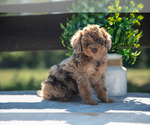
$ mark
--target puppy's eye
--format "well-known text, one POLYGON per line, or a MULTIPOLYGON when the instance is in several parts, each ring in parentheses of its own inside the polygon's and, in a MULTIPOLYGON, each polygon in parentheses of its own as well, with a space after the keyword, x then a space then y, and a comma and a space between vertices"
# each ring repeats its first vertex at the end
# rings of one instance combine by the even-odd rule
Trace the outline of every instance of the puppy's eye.
POLYGON ((89 42, 86 42, 86 45, 89 45, 89 42))
POLYGON ((100 44, 102 45, 100 46, 103 46, 103 42, 101 42, 101 40, 96 41, 100 44))
POLYGON ((100 40, 96 41, 99 43, 102 41, 100 40))

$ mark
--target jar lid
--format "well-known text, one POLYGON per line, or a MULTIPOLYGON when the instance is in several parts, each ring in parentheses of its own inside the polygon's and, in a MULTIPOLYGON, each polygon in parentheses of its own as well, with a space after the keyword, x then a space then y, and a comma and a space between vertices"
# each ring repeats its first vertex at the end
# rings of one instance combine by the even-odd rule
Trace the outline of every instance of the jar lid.
POLYGON ((118 59, 122 58, 122 55, 116 54, 107 54, 107 59, 111 60, 114 59, 118 59))
POLYGON ((116 54, 109 54, 107 55, 108 63, 107 61, 108 66, 122 66, 122 55, 116 54))

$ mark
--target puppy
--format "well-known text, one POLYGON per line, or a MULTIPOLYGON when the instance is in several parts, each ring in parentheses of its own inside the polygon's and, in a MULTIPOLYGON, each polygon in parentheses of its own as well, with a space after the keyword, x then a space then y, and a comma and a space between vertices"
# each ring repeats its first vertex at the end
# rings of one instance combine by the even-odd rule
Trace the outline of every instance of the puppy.
POLYGON ((42 89, 38 91, 37 92, 38 96, 40 96, 44 98, 44 99, 58 101, 68 101, 69 98, 76 97, 81 97, 83 100, 85 104, 91 105, 95 105, 99 104, 92 98, 92 92, 91 87, 93 87, 100 101, 106 103, 110 103, 114 102, 113 100, 108 98, 107 95, 107 91, 105 85, 105 73, 107 69, 107 52, 111 47, 111 36, 106 32, 104 28, 99 28, 99 26, 97 25, 86 25, 88 26, 82 29, 84 30, 78 30, 75 34, 71 39, 71 44, 74 50, 74 51, 73 55, 69 58, 63 61, 58 65, 53 65, 55 66, 51 67, 50 74, 46 80, 41 83, 42 87, 42 89))

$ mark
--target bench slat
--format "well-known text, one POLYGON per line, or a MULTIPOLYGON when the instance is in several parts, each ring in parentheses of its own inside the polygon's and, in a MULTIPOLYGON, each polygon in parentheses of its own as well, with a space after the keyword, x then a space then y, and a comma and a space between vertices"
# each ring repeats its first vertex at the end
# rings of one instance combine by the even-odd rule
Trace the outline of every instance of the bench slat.
MULTIPOLYGON (((49 50, 62 49, 66 49, 62 46, 60 38, 61 34, 63 31, 60 27, 60 23, 66 24, 67 18, 71 19, 72 13, 67 13, 69 14, 56 14, 38 15, 18 16, 0 16, 0 51, 20 51, 39 50, 49 50)), ((141 47, 142 46, 150 46, 149 38, 150 28, 150 13, 141 13, 144 17, 140 27, 136 27, 143 31, 143 36, 140 40, 141 47)))

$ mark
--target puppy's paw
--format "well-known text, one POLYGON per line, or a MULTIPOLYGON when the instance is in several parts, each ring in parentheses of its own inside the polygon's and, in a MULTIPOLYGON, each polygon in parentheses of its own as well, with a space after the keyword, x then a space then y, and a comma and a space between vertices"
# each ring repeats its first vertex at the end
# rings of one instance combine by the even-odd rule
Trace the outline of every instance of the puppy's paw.
POLYGON ((39 97, 43 97, 43 92, 40 90, 37 91, 37 96, 39 97))
POLYGON ((84 101, 85 104, 90 105, 99 105, 97 104, 99 103, 94 100, 88 100, 84 101))
POLYGON ((101 99, 101 102, 104 103, 114 103, 114 100, 112 99, 107 99, 109 98, 105 99, 101 99))
POLYGON ((108 103, 113 103, 116 102, 112 99, 108 99, 108 103))

